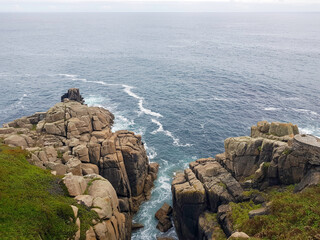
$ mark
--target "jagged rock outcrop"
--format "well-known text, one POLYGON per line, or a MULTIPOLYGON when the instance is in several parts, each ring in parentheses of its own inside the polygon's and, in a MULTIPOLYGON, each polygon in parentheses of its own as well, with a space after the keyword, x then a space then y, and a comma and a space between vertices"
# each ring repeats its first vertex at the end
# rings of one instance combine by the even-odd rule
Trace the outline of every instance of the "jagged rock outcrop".
MULTIPOLYGON (((126 220, 124 214, 119 212, 119 204, 117 195, 115 190, 109 181, 97 174, 92 174, 84 176, 76 176, 69 172, 63 179, 64 184, 65 184, 70 195, 75 197, 79 204, 82 204, 94 211, 98 214, 99 218, 91 228, 87 230, 86 239, 130 239, 130 232, 127 231, 125 222, 126 220)), ((77 207, 71 206, 75 214, 75 218, 77 218, 79 229, 81 228, 81 223, 77 215, 77 207)), ((79 239, 76 234, 75 239, 79 239)))
MULTIPOLYGON (((115 132, 111 130, 114 118, 113 114, 104 108, 96 107, 89 107, 83 104, 83 100, 78 89, 69 89, 68 93, 62 96, 62 102, 58 103, 44 113, 37 113, 29 117, 23 117, 7 124, 4 124, 4 128, 0 128, 0 136, 7 145, 20 146, 30 151, 31 156, 29 162, 42 168, 51 169, 53 173, 58 175, 71 174, 77 176, 99 174, 110 182, 117 194, 117 201, 119 201, 119 211, 124 214, 126 222, 126 229, 131 231, 131 217, 138 210, 141 203, 150 198, 150 193, 158 171, 158 163, 150 164, 140 135, 136 135, 132 132, 124 130, 115 132)), ((79 191, 83 193, 83 183, 73 183, 75 192, 69 193, 73 196, 78 196, 79 191)), ((99 225, 98 230, 108 228, 109 224, 99 225)), ((130 234, 126 234, 126 239, 130 239, 130 234)))
POLYGON ((155 217, 159 221, 156 227, 158 229, 162 232, 166 232, 172 227, 173 227, 171 220, 172 208, 169 204, 165 203, 164 203, 160 209, 156 212, 155 217))
MULTIPOLYGON (((310 135, 300 134, 297 126, 290 123, 269 123, 264 120, 251 128, 251 136, 235 137, 226 139, 224 143, 225 149, 224 153, 216 155, 215 159, 211 158, 198 160, 189 164, 189 168, 182 173, 177 173, 172 182, 173 206, 173 212, 174 220, 179 239, 211 239, 213 228, 208 227, 208 221, 204 219, 204 213, 217 213, 217 220, 228 237, 235 233, 230 218, 231 206, 227 203, 234 202, 239 202, 251 200, 258 204, 265 204, 265 199, 260 195, 244 196, 244 189, 256 188, 262 190, 274 185, 281 185, 298 184, 295 189, 296 193, 309 186, 320 184, 320 139, 310 135)), ((252 212, 250 216, 267 213, 265 207, 252 212)))
POLYGON ((80 93, 79 89, 75 88, 70 88, 72 89, 69 89, 67 93, 63 94, 61 97, 61 102, 64 102, 65 100, 66 99, 76 101, 81 103, 82 104, 84 103, 84 99, 83 98, 80 94, 80 93))
POLYGON ((216 212, 219 205, 227 203, 231 201, 238 201, 242 199, 242 190, 241 186, 227 170, 223 168, 221 164, 211 157, 207 159, 201 159, 190 163, 190 169, 186 169, 183 173, 178 173, 175 177, 172 183, 173 205, 173 210, 175 226, 179 237, 182 239, 197 239, 198 233, 198 226, 199 216, 207 209, 216 212))

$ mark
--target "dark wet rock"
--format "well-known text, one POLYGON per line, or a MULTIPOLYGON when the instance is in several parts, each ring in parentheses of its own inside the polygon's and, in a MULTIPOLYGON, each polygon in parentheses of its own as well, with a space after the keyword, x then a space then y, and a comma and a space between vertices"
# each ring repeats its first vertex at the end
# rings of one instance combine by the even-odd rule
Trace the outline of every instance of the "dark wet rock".
POLYGON ((309 171, 308 172, 303 178, 299 184, 297 185, 296 186, 294 190, 295 193, 299 192, 310 186, 314 186, 320 184, 320 166, 309 171))
POLYGON ((232 209, 230 205, 228 204, 223 204, 225 205, 220 205, 217 212, 217 217, 220 224, 225 234, 229 237, 234 232, 233 225, 231 218, 231 213, 232 209))
POLYGON ((72 101, 76 101, 82 104, 84 103, 84 99, 83 98, 80 94, 80 92, 78 88, 70 88, 67 93, 63 94, 61 97, 61 102, 64 102, 66 98, 67 99, 72 100, 72 101))
POLYGON ((169 229, 173 227, 170 217, 167 216, 165 217, 160 218, 158 223, 156 227, 158 229, 162 232, 167 232, 169 229))
POLYGON ((160 220, 161 218, 169 216, 172 214, 172 208, 169 204, 165 203, 164 203, 161 208, 157 211, 155 215, 156 219, 160 220))
POLYGON ((168 237, 157 237, 157 240, 174 240, 174 238, 168 237))
POLYGON ((144 225, 140 223, 132 223, 132 231, 138 230, 139 229, 144 228, 144 225))

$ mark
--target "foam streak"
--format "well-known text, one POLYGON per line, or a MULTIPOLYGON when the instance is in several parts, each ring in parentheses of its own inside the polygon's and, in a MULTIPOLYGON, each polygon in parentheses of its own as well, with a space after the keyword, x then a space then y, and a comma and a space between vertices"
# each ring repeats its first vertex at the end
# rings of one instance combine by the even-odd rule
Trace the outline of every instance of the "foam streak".
POLYGON ((176 146, 185 147, 189 147, 193 145, 191 144, 181 144, 179 138, 176 138, 170 131, 166 130, 163 129, 163 125, 158 121, 156 119, 152 119, 152 122, 156 124, 157 126, 158 124, 158 129, 152 132, 151 133, 151 134, 155 134, 161 132, 165 134, 167 136, 171 138, 172 138, 173 142, 174 145, 176 146))

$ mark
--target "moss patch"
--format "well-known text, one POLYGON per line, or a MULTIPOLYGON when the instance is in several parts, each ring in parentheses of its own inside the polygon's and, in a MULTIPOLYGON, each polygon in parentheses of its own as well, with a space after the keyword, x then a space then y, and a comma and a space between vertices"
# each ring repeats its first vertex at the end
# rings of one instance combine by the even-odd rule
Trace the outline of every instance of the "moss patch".
POLYGON ((263 239, 315 239, 316 234, 318 237, 320 233, 320 186, 311 187, 305 190, 304 192, 295 194, 291 192, 295 186, 291 186, 286 189, 275 189, 269 192, 268 196, 272 203, 269 215, 259 216, 249 219, 245 216, 247 211, 239 211, 239 204, 236 204, 236 212, 231 214, 239 231, 244 231, 250 236, 263 239))
POLYGON ((82 232, 81 238, 85 240, 84 231, 88 229, 92 219, 97 217, 96 213, 82 206, 77 204, 73 198, 67 196, 64 190, 59 177, 53 176, 50 172, 29 164, 26 159, 29 153, 19 148, 13 148, 0 144, 0 233, 1 239, 63 239, 72 238, 77 230, 77 228, 70 205, 78 206, 82 232))
POLYGON ((213 233, 211 237, 216 240, 225 240, 227 239, 226 236, 220 226, 217 221, 217 215, 216 213, 212 213, 206 212, 204 216, 207 222, 210 223, 211 228, 213 228, 213 233))
POLYGON ((36 131, 37 125, 38 124, 32 124, 32 128, 31 129, 32 131, 36 131))
POLYGON ((220 182, 217 184, 225 189, 227 189, 226 183, 225 185, 223 182, 220 182))
POLYGON ((262 206, 259 204, 257 205, 255 204, 251 201, 247 202, 235 203, 231 202, 230 205, 232 209, 231 216, 231 221, 232 219, 234 229, 237 230, 241 229, 245 223, 246 222, 249 220, 249 216, 248 213, 252 210, 254 210, 259 208, 262 206))
POLYGON ((281 153, 285 155, 289 155, 292 151, 292 149, 287 148, 281 153))

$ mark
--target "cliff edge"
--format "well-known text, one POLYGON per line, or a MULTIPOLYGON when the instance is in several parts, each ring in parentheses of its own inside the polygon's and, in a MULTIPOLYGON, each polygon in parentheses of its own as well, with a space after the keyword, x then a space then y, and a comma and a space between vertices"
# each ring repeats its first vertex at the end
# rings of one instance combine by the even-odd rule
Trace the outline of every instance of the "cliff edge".
MULTIPOLYGON (((275 193, 268 193, 276 188, 280 192, 287 191, 286 186, 296 184, 290 188, 288 195, 295 199, 301 191, 305 191, 307 187, 316 186, 320 183, 320 139, 310 135, 300 134, 297 126, 290 123, 283 123, 262 121, 251 128, 251 136, 227 138, 224 143, 225 153, 217 154, 215 158, 199 159, 189 164, 189 168, 180 173, 177 173, 172 182, 173 208, 174 222, 179 239, 225 239, 231 236, 247 236, 247 234, 237 232, 246 228, 236 222, 250 219, 255 216, 266 215, 275 207, 272 203, 277 198, 275 193), (249 210, 243 214, 243 209, 249 210), (238 216, 239 211, 244 215, 238 216), (297 195, 291 195, 294 191, 297 195)), ((249 231, 257 237, 265 236, 260 232, 249 231)), ((250 224, 258 224, 252 220, 250 224)))
POLYGON ((69 91, 61 97, 61 102, 56 104, 46 112, 38 112, 31 116, 20 118, 4 125, 0 130, 0 137, 5 145, 18 146, 30 152, 29 162, 43 169, 50 169, 53 174, 64 176, 64 182, 68 189, 70 195, 76 198, 81 203, 97 212, 101 220, 93 226, 94 231, 90 239, 131 239, 131 225, 132 215, 137 212, 141 203, 149 198, 153 182, 157 178, 158 164, 149 162, 143 143, 140 136, 125 130, 113 132, 111 128, 114 120, 114 115, 102 107, 88 107, 81 96, 78 89, 69 89, 69 91))

